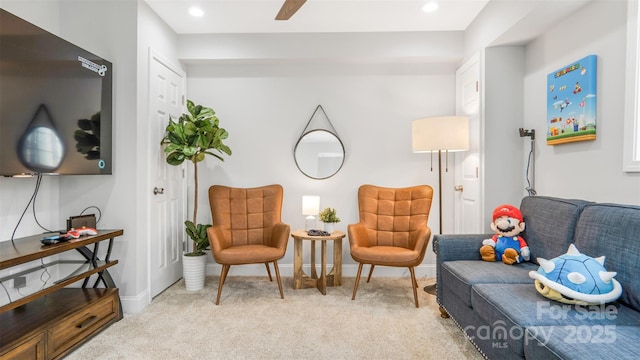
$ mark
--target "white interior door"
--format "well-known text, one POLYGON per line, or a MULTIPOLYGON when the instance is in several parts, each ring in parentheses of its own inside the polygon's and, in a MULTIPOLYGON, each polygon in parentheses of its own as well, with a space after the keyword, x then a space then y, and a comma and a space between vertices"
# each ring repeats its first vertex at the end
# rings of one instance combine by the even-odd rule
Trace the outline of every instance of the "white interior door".
POLYGON ((182 277, 182 260, 183 246, 186 236, 183 223, 186 218, 186 183, 184 166, 171 166, 166 163, 164 152, 159 144, 163 136, 170 117, 177 119, 184 110, 184 88, 185 74, 178 67, 174 66, 154 51, 150 49, 149 98, 149 142, 150 163, 149 180, 151 196, 150 206, 151 222, 149 238, 150 270, 150 291, 152 297, 157 295, 182 277))
POLYGON ((455 178, 457 190, 454 203, 455 219, 455 232, 464 234, 475 233, 481 233, 483 221, 482 216, 482 179, 483 175, 481 157, 481 127, 480 104, 480 70, 479 57, 477 53, 458 69, 456 73, 456 115, 469 116, 469 151, 456 153, 456 167, 455 178))

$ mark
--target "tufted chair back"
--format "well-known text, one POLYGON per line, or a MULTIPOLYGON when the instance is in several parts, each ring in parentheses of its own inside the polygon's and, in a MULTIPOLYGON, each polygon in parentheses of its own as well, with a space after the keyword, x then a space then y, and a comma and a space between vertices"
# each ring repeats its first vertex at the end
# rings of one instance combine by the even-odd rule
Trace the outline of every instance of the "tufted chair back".
POLYGON ((367 230, 369 246, 396 246, 410 248, 415 247, 415 239, 411 236, 417 229, 426 225, 428 220, 433 194, 433 189, 426 185, 401 188, 387 188, 370 185, 363 185, 359 188, 358 199, 360 221, 367 230))
POLYGON ((281 222, 281 215, 283 196, 283 189, 281 185, 271 185, 253 188, 234 188, 225 186, 215 185, 209 188, 210 204, 213 224, 221 228, 224 237, 230 240, 230 246, 263 244, 272 246, 272 234, 274 225, 281 222))
POLYGON ((370 280, 374 269, 376 265, 400 267, 405 267, 409 269, 413 287, 415 306, 418 307, 417 283, 415 275, 414 267, 420 265, 424 258, 431 231, 427 224, 432 201, 433 189, 427 185, 423 185, 401 188, 388 188, 371 185, 362 185, 358 192, 358 201, 360 222, 348 225, 348 232, 350 244, 350 252, 353 259, 359 263, 352 299, 355 300, 363 265, 369 263, 370 269, 367 284, 370 280))
POLYGON ((272 280, 269 264, 273 264, 275 270, 281 297, 284 298, 282 283, 277 263, 285 254, 291 227, 281 221, 281 214, 283 198, 283 189, 281 185, 276 184, 253 188, 238 188, 216 185, 209 187, 209 196, 213 225, 206 230, 214 259, 222 266, 216 303, 219 304, 223 285, 231 265, 238 265, 264 263, 270 280, 272 280))

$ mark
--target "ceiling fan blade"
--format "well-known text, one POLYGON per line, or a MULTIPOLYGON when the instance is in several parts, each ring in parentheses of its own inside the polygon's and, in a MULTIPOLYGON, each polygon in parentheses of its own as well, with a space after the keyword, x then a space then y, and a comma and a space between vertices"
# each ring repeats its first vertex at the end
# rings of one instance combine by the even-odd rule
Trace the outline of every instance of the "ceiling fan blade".
POLYGON ((275 20, 287 20, 295 14, 302 6, 307 0, 285 0, 285 1, 277 15, 276 14, 275 20))

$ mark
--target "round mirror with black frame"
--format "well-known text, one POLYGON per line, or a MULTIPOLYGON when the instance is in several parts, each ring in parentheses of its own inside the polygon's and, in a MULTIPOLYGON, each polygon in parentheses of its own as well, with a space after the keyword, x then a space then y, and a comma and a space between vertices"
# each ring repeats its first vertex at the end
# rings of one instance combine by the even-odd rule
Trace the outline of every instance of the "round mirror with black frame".
POLYGON ((305 175, 314 179, 326 179, 336 174, 341 168, 344 162, 345 156, 345 150, 342 142, 336 134, 330 131, 323 129, 315 129, 305 133, 301 136, 296 144, 294 151, 294 156, 296 164, 300 171, 305 175))

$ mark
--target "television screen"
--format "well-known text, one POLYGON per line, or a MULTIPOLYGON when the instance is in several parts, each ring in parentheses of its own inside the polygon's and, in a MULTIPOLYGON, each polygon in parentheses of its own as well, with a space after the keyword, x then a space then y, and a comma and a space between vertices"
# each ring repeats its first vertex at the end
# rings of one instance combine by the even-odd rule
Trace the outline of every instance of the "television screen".
POLYGON ((39 174, 112 174, 112 64, 105 60, 0 8, 0 176, 9 176, 39 174))

